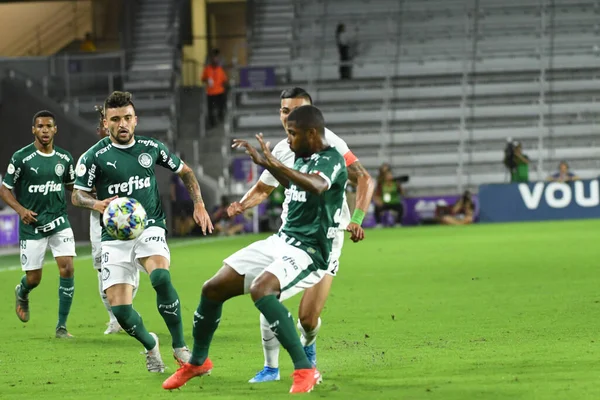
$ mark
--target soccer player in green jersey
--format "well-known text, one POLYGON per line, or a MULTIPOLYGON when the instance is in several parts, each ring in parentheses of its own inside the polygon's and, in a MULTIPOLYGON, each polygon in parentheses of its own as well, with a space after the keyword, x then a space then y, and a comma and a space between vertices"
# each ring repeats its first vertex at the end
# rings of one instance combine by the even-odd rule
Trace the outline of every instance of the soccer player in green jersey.
MULTIPOLYGON (((162 384, 164 389, 174 389, 182 386, 193 377, 208 374, 214 366, 208 356, 211 341, 221 318, 223 303, 233 297, 250 293, 255 305, 265 317, 278 340, 291 356, 294 366, 292 393, 310 392, 321 379, 321 375, 308 359, 296 330, 291 314, 280 301, 318 284, 327 272, 332 250, 332 243, 340 227, 345 188, 348 176, 344 158, 339 152, 324 141, 324 119, 320 110, 309 104, 296 109, 290 113, 287 123, 288 142, 297 159, 291 169, 274 157, 260 135, 256 135, 264 155, 260 154, 244 140, 235 140, 236 147, 244 147, 255 163, 264 167, 287 189, 285 201, 288 205, 288 214, 284 224, 278 233, 264 240, 256 242, 225 259, 223 267, 203 286, 200 304, 194 315, 193 327, 194 345, 192 358, 162 384)), ((364 236, 362 228, 358 225, 352 236, 364 236)))
POLYGON ((109 137, 102 139, 81 156, 76 167, 76 180, 72 200, 74 205, 103 213, 110 201, 119 196, 132 197, 139 201, 147 211, 147 226, 141 235, 134 240, 127 241, 115 240, 103 229, 102 236, 102 287, 108 298, 113 313, 121 327, 131 336, 138 340, 146 348, 146 366, 149 372, 164 372, 165 366, 160 355, 158 337, 146 329, 140 315, 133 309, 132 304, 137 268, 149 274, 151 283, 156 292, 157 308, 171 333, 174 358, 181 364, 189 360, 191 354, 185 343, 181 318, 181 306, 178 294, 172 284, 169 270, 170 254, 166 239, 166 223, 153 167, 157 164, 180 175, 194 202, 194 218, 204 233, 211 232, 213 227, 203 202, 198 182, 192 170, 176 156, 161 142, 151 138, 134 135, 137 119, 131 94, 126 92, 113 92, 104 102, 104 125, 109 131, 109 137), (91 193, 95 187, 96 197, 91 193))
POLYGON ((1 199, 19 214, 22 222, 19 229, 21 266, 25 273, 15 290, 16 304, 15 309, 18 317, 23 323, 30 320, 29 293, 40 284, 46 249, 50 248, 59 268, 60 279, 59 286, 59 315, 56 330, 56 338, 71 338, 66 326, 74 294, 74 278, 73 257, 76 256, 74 237, 67 214, 65 188, 71 192, 75 178, 73 158, 69 152, 54 145, 54 138, 57 133, 56 117, 48 111, 40 111, 34 115, 32 122, 32 132, 34 136, 34 142, 13 154, 0 190, 1 199))

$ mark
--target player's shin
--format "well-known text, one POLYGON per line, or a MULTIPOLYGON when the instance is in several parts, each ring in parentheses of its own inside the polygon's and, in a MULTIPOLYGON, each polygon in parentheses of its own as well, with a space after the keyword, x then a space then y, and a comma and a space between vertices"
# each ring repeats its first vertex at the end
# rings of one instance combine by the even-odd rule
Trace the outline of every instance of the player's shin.
POLYGON ((103 304, 109 315, 110 321, 111 322, 117 321, 112 311, 112 309, 107 296, 104 292, 102 288, 102 276, 101 271, 98 271, 98 288, 101 300, 102 300, 103 304))
POLYGON ((66 278, 60 277, 59 284, 59 303, 58 320, 57 327, 66 327, 67 320, 71 307, 73 299, 74 293, 74 277, 66 278))
POLYGON ((200 303, 194 315, 193 326, 193 330, 194 344, 191 358, 189 362, 194 365, 202 365, 207 359, 211 341, 221 319, 223 303, 218 301, 212 300, 202 295, 200 303))
POLYGON ((138 340, 144 346, 146 350, 151 350, 157 345, 155 340, 145 327, 141 316, 134 310, 132 304, 112 306, 112 311, 120 325, 126 333, 138 340))
POLYGON ((172 344, 173 348, 181 348, 186 346, 183 331, 183 327, 181 313, 181 307, 179 297, 171 282, 170 272, 165 269, 155 269, 150 275, 150 279, 157 295, 157 308, 168 328, 172 337, 172 344))
POLYGON ((26 299, 29 294, 36 286, 29 285, 27 281, 27 276, 23 275, 20 282, 19 292, 18 294, 20 298, 26 299))
POLYGON ((310 369, 313 367, 308 359, 300 342, 291 314, 279 301, 275 295, 268 295, 256 300, 255 305, 264 316, 269 323, 271 329, 283 347, 287 350, 291 357, 294 364, 294 369, 310 369))
POLYGON ((271 329, 268 322, 264 316, 265 315, 260 314, 260 321, 262 341, 263 350, 265 361, 265 366, 272 368, 278 368, 278 361, 279 357, 280 343, 271 329))

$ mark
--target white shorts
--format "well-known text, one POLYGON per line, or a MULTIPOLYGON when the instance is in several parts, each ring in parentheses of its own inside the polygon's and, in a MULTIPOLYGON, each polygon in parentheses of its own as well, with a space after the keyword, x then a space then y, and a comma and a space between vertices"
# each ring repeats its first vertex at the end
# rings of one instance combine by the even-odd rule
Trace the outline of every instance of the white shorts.
POLYGON ((315 285, 325 276, 326 271, 318 269, 314 266, 313 261, 305 251, 290 245, 277 235, 273 235, 264 240, 258 241, 242 249, 225 259, 224 263, 232 268, 238 273, 245 276, 244 283, 244 293, 248 293, 252 282, 265 271, 273 274, 279 279, 281 292, 280 299, 282 301, 291 297, 298 293, 315 285))
POLYGON ((100 271, 102 267, 101 258, 101 244, 102 228, 100 224, 101 214, 95 210, 90 213, 90 227, 89 231, 90 237, 93 266, 96 270, 100 271))
POLYGON ((145 271, 138 259, 156 255, 165 257, 170 263, 170 253, 166 239, 166 231, 162 228, 153 226, 144 230, 142 234, 134 240, 128 241, 106 241, 102 243, 102 287, 103 291, 112 286, 118 284, 128 284, 136 288, 139 281, 139 270, 145 271))
POLYGON ((326 273, 332 276, 336 276, 339 266, 339 259, 341 255, 341 251, 343 246, 344 240, 345 231, 339 230, 336 235, 333 241, 332 245, 332 249, 330 257, 330 261, 326 273))
POLYGON ((72 257, 76 256, 74 236, 73 232, 71 228, 67 228, 42 239, 32 240, 20 240, 20 252, 22 271, 28 271, 42 269, 46 252, 49 246, 54 258, 59 257, 71 256, 72 257))

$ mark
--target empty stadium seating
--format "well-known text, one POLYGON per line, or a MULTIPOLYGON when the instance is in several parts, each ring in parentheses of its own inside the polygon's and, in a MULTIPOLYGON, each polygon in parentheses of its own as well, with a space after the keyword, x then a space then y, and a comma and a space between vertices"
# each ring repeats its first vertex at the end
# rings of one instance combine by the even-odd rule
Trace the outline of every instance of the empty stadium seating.
POLYGON ((350 0, 307 1, 294 8, 293 38, 287 43, 292 49, 292 62, 286 66, 291 80, 277 88, 258 90, 234 90, 230 136, 248 137, 261 130, 273 144, 284 137, 277 111, 280 89, 294 85, 304 87, 312 94, 316 104, 324 111, 328 127, 345 139, 367 168, 374 173, 382 161, 391 163, 396 173, 411 175, 407 188, 411 194, 455 192, 464 187, 475 189, 479 184, 506 181, 507 175, 501 162, 507 137, 519 139, 533 162, 530 168, 531 179, 542 179, 555 170, 560 160, 569 160, 573 170, 583 177, 596 177, 600 168, 600 148, 597 119, 600 114, 600 62, 598 17, 600 6, 599 0, 554 0, 554 8, 545 0, 478 0, 350 0), (350 32, 355 32, 358 51, 352 81, 338 81, 338 64, 334 33, 338 22, 344 22, 350 32))

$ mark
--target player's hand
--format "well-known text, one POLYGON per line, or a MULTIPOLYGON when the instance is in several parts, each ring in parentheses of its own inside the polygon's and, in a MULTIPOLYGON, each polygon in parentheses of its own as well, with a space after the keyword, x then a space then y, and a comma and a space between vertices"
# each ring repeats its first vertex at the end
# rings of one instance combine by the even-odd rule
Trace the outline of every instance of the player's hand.
POLYGON ((359 225, 355 223, 351 223, 347 226, 346 230, 351 233, 351 240, 356 243, 364 239, 365 235, 364 233, 364 229, 359 225))
POLYGON ((244 211, 243 207, 242 207, 241 203, 237 202, 232 202, 227 209, 227 213, 228 217, 232 217, 243 213, 244 211))
POLYGON ((260 134, 255 135, 261 147, 266 163, 270 166, 274 164, 277 160, 272 154, 270 150, 270 142, 264 142, 262 133, 258 133, 260 134))
POLYGON ((197 203, 194 206, 193 218, 197 225, 200 226, 203 233, 205 236, 207 233, 212 233, 214 228, 209 215, 204 205, 205 204, 197 203))
POLYGON ((118 196, 114 196, 103 200, 100 200, 95 203, 93 208, 94 210, 99 212, 99 213, 103 214, 105 210, 108 206, 110 202, 117 198, 118 198, 118 196))
POLYGON ((266 165, 266 161, 264 157, 252 146, 245 140, 237 139, 233 140, 232 148, 237 149, 242 148, 246 148, 246 154, 250 155, 253 162, 258 165, 264 166, 266 165))
POLYGON ((34 222, 37 222, 37 219, 34 217, 38 215, 38 214, 28 209, 24 208, 19 214, 21 220, 24 224, 28 225, 34 222))

